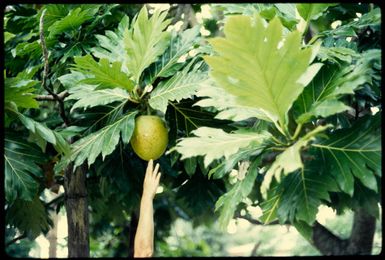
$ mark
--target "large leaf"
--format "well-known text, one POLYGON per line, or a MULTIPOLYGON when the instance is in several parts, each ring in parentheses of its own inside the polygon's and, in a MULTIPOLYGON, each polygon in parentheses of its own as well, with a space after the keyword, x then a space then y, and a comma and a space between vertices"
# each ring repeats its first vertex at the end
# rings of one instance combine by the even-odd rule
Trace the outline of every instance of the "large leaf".
POLYGON ((278 155, 266 173, 263 181, 261 185, 261 193, 265 200, 267 197, 267 191, 274 176, 279 183, 281 180, 281 175, 287 175, 299 169, 303 169, 303 165, 301 157, 301 149, 307 146, 310 141, 314 140, 317 134, 327 129, 330 125, 325 126, 319 126, 308 133, 297 141, 292 145, 284 150, 285 151, 278 155))
POLYGON ((111 104, 100 106, 92 107, 81 113, 74 113, 74 124, 81 126, 86 128, 82 135, 87 135, 100 129, 108 125, 112 124, 123 115, 123 109, 126 102, 122 102, 112 106, 111 104))
POLYGON ((342 62, 349 64, 352 62, 352 58, 356 58, 360 56, 359 55, 358 53, 352 49, 346 47, 342 47, 341 46, 337 47, 320 47, 319 51, 318 52, 317 57, 322 61, 328 60, 333 62, 334 63, 338 64, 342 62))
POLYGON ((173 30, 170 41, 168 49, 164 53, 157 62, 153 63, 149 68, 149 83, 147 84, 152 84, 157 78, 162 77, 168 77, 174 75, 175 72, 179 70, 181 66, 184 66, 184 63, 178 62, 179 58, 188 53, 201 39, 198 35, 199 35, 199 26, 194 27, 186 30, 179 34, 173 30))
POLYGON ((158 8, 149 19, 148 16, 145 4, 133 22, 130 31, 126 28, 124 32, 124 47, 127 53, 128 57, 126 61, 126 66, 128 70, 133 76, 134 81, 138 84, 142 72, 151 64, 165 51, 169 43, 169 32, 163 31, 171 21, 169 20, 164 20, 167 14, 166 12, 161 13, 158 8))
POLYGON ((129 19, 127 15, 125 15, 120 22, 116 30, 112 31, 109 30, 105 32, 105 35, 95 35, 100 45, 91 48, 92 54, 96 57, 100 59, 104 58, 109 60, 110 62, 114 62, 118 61, 122 63, 122 71, 128 74, 129 72, 126 66, 127 61, 129 57, 128 56, 124 48, 123 35, 125 29, 129 27, 129 19))
POLYGON ((55 167, 55 171, 58 172, 71 162, 74 161, 74 169, 81 164, 87 159, 88 165, 89 166, 94 163, 98 155, 102 153, 103 160, 108 155, 112 153, 119 141, 121 134, 123 142, 127 144, 130 140, 134 129, 136 111, 126 114, 113 123, 104 127, 96 132, 88 135, 80 139, 72 144, 71 153, 70 155, 63 158, 55 167))
POLYGON ((279 18, 274 18, 265 28, 263 19, 258 15, 251 17, 235 15, 228 18, 224 28, 226 38, 216 38, 209 41, 219 56, 204 57, 212 69, 211 75, 221 87, 236 97, 236 102, 240 105, 261 109, 273 123, 279 121, 281 126, 286 125, 287 112, 303 89, 314 76, 320 67, 318 63, 308 66, 314 57, 311 47, 303 49, 301 45, 301 34, 297 31, 290 32, 286 36, 282 35, 283 28, 279 18))
POLYGON ((15 103, 17 107, 26 108, 38 108, 38 102, 33 98, 37 95, 33 93, 36 89, 34 88, 39 82, 35 80, 28 79, 24 79, 19 77, 13 78, 4 78, 4 102, 11 102, 15 103))
POLYGON ((117 101, 125 102, 130 97, 128 93, 124 90, 119 88, 111 89, 107 89, 95 90, 95 86, 82 85, 82 86, 71 89, 71 93, 69 97, 67 97, 68 100, 72 99, 79 100, 74 103, 73 107, 71 108, 71 112, 77 108, 81 108, 86 109, 90 107, 93 107, 101 105, 105 105, 117 101))
POLYGON ((27 142, 23 139, 15 135, 6 132, 5 139, 4 153, 5 171, 5 177, 4 181, 5 195, 7 202, 12 203, 17 198, 25 200, 32 200, 38 191, 39 184, 36 179, 37 178, 43 177, 42 169, 37 165, 47 160, 39 148, 35 145, 27 142))
POLYGON ((220 208, 220 216, 218 220, 219 224, 222 229, 225 229, 232 218, 236 209, 237 205, 242 201, 242 199, 246 198, 252 190, 258 171, 257 167, 259 163, 259 160, 257 160, 252 163, 243 179, 237 181, 231 189, 217 200, 215 207, 215 211, 218 211, 220 208))
POLYGON ((319 18, 328 7, 336 5, 337 4, 321 3, 317 4, 313 3, 302 3, 300 4, 296 4, 296 9, 297 7, 298 12, 302 18, 306 21, 315 20, 319 18))
POLYGON ((166 81, 162 81, 151 93, 149 101, 149 105, 154 109, 161 111, 162 113, 166 113, 167 106, 169 101, 179 101, 183 99, 189 98, 195 94, 196 90, 200 84, 204 83, 207 79, 207 72, 198 71, 196 66, 190 71, 191 66, 187 65, 182 71, 178 72, 171 78, 166 81))
POLYGON ((295 113, 299 114, 296 122, 304 123, 314 118, 321 117, 327 117, 347 110, 350 108, 341 101, 337 100, 346 95, 354 94, 354 91, 360 88, 364 83, 371 82, 372 66, 371 62, 381 55, 381 52, 378 52, 369 59, 365 57, 365 53, 361 58, 356 61, 356 64, 349 66, 345 65, 341 67, 336 65, 332 65, 324 66, 311 83, 307 86, 294 105, 295 109, 295 113))
POLYGON ((330 175, 329 173, 320 174, 319 169, 319 164, 313 164, 313 166, 305 165, 305 167, 286 177, 282 182, 282 188, 283 192, 281 201, 277 210, 277 216, 281 224, 287 221, 291 223, 295 221, 303 221, 310 225, 314 223, 319 207, 323 201, 331 202, 330 198, 329 191, 337 191, 339 190, 335 181, 330 175))
MULTIPOLYGON (((198 107, 193 107, 194 101, 189 99, 183 100, 177 103, 169 102, 169 107, 167 110, 166 117, 170 128, 169 133, 169 140, 170 146, 174 146, 178 138, 190 137, 192 131, 202 126, 207 126, 216 127, 224 129, 230 130, 227 124, 231 121, 218 120, 214 118, 214 114, 204 110, 198 107)), ((196 157, 194 157, 184 159, 184 166, 186 171, 190 176, 195 173, 197 162, 196 157)), ((180 155, 174 152, 172 160, 179 160, 180 155)))
POLYGON ((29 239, 33 240, 37 237, 42 233, 45 234, 49 231, 53 224, 52 220, 49 217, 48 213, 39 197, 36 195, 32 201, 26 201, 19 199, 12 204, 7 211, 6 218, 7 222, 12 226, 17 228, 21 234, 26 234, 29 239))
POLYGON ((118 61, 113 62, 111 66, 108 59, 102 58, 98 63, 89 55, 81 57, 74 57, 75 61, 74 70, 87 74, 89 74, 94 77, 82 79, 80 82, 81 83, 97 85, 97 89, 110 88, 115 88, 117 87, 130 91, 134 88, 134 83, 130 80, 128 75, 121 70, 122 66, 122 63, 118 61))
POLYGON ((48 38, 53 38, 58 34, 68 31, 78 30, 80 26, 81 25, 85 22, 92 19, 95 15, 99 8, 99 6, 95 5, 91 5, 88 7, 85 6, 70 10, 68 14, 66 16, 55 22, 48 28, 49 34, 48 38))
POLYGON ((71 70, 71 72, 62 76, 58 77, 58 79, 63 86, 70 91, 72 90, 70 89, 75 87, 79 88, 82 85, 87 85, 85 84, 80 84, 79 81, 87 78, 91 77, 90 75, 86 75, 81 72, 77 71, 71 70))
POLYGON ((234 129, 233 127, 229 127, 228 125, 232 121, 219 120, 214 118, 215 114, 198 107, 193 107, 194 101, 190 99, 186 99, 181 101, 177 103, 169 102, 169 107, 166 114, 167 120, 170 127, 169 138, 171 145, 174 145, 177 139, 181 137, 190 136, 192 131, 202 126, 221 128, 226 131, 230 131, 234 129))
POLYGON ((232 155, 238 152, 240 148, 246 147, 252 143, 259 144, 262 149, 264 143, 271 135, 265 131, 259 133, 255 132, 240 130, 236 131, 233 133, 227 133, 220 129, 205 127, 201 127, 191 132, 196 136, 185 138, 178 142, 174 149, 183 156, 180 158, 183 159, 195 156, 204 156, 204 163, 206 167, 214 160, 224 157, 227 159, 232 155))
MULTIPOLYGON (((61 134, 53 130, 52 130, 42 123, 36 121, 11 108, 11 107, 7 106, 6 109, 17 116, 24 126, 33 134, 35 138, 38 137, 40 141, 48 142, 52 144, 56 150, 60 153, 66 154, 69 153, 69 145, 65 139, 61 135, 61 134)), ((44 150, 45 144, 41 145, 40 143, 40 147, 44 150)))
POLYGON ((24 114, 18 113, 18 116, 20 120, 28 130, 30 130, 32 133, 37 135, 46 141, 51 143, 54 147, 59 153, 68 154, 70 149, 69 145, 65 139, 57 132, 48 128, 48 127, 43 124, 23 115, 24 114))
MULTIPOLYGON (((73 125, 88 127, 84 134, 88 134, 96 131, 103 127, 116 121, 117 118, 122 115, 123 107, 127 102, 122 102, 119 104, 112 106, 109 102, 114 95, 107 95, 105 99, 101 97, 94 101, 96 102, 91 104, 92 100, 88 99, 88 96, 93 97, 93 92, 98 92, 102 90, 91 90, 96 88, 96 86, 83 83, 80 83, 81 80, 89 78, 91 76, 75 71, 71 71, 71 73, 62 76, 58 78, 62 84, 68 91, 71 95, 66 100, 71 102, 71 96, 75 94, 75 97, 83 98, 85 100, 79 99, 79 105, 87 105, 87 110, 82 113, 72 113, 73 121, 73 125), (88 91, 89 95, 86 94, 88 91)), ((113 91, 111 93, 127 93, 122 89, 116 88, 114 89, 103 89, 103 91, 113 91)), ((121 98, 116 97, 117 100, 121 98)), ((97 93, 96 96, 100 96, 97 93)))
POLYGON ((367 116, 359 120, 350 128, 337 130, 331 134, 327 140, 323 140, 311 145, 318 149, 324 161, 324 165, 329 167, 331 175, 333 175, 342 191, 352 196, 354 191, 354 182, 356 177, 365 186, 370 189, 377 192, 377 182, 374 174, 381 175, 381 113, 378 113, 374 116, 367 116))
POLYGON ((44 30, 47 31, 47 36, 48 34, 48 29, 51 25, 67 16, 71 8, 71 6, 70 5, 60 4, 47 4, 44 9, 40 9, 38 17, 40 18, 41 14, 44 10, 46 10, 46 12, 44 18, 44 30))
MULTIPOLYGON (((36 40, 32 42, 22 42, 17 45, 15 49, 11 50, 13 51, 15 56, 26 57, 30 58, 31 60, 40 58, 42 55, 42 49, 39 41, 37 40, 36 40)), ((57 42, 57 38, 49 39, 47 37, 46 41, 46 45, 47 49, 51 49, 57 42)))
POLYGON ((261 109, 253 107, 238 104, 236 101, 236 97, 227 92, 222 88, 218 86, 210 78, 204 84, 200 84, 196 92, 196 96, 204 98, 194 104, 194 106, 207 107, 205 108, 215 107, 219 112, 214 118, 235 121, 239 121, 254 117, 268 121, 270 120, 265 113, 261 109))
POLYGON ((272 184, 270 189, 267 191, 267 195, 265 199, 259 204, 262 210, 262 215, 260 219, 263 223, 267 224, 277 219, 277 213, 279 205, 282 199, 283 199, 282 194, 283 192, 279 184, 274 180, 272 180, 272 184))
POLYGON ((244 148, 239 149, 239 151, 235 154, 231 156, 226 160, 224 160, 215 167, 211 169, 208 173, 208 178, 212 177, 214 179, 218 179, 223 178, 224 175, 228 173, 233 169, 234 169, 235 165, 242 160, 248 160, 251 156, 260 154, 262 151, 259 146, 253 143, 250 144, 250 145, 244 148))

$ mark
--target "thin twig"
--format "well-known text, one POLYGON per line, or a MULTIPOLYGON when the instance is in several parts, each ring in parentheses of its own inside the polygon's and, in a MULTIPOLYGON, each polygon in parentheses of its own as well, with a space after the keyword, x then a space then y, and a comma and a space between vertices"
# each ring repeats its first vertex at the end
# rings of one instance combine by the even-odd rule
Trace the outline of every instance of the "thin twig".
POLYGON ((251 224, 258 225, 276 225, 280 224, 278 220, 267 223, 266 224, 250 217, 246 215, 244 216, 243 216, 238 213, 233 217, 244 219, 251 223, 251 224))
POLYGON ((15 238, 10 241, 9 240, 6 244, 6 248, 7 247, 16 242, 19 240, 23 239, 27 237, 26 233, 23 234, 15 238))
POLYGON ((64 199, 65 196, 63 192, 62 194, 61 194, 55 198, 51 200, 51 201, 45 204, 45 207, 48 208, 53 204, 57 203, 61 200, 65 200, 64 199))
POLYGON ((51 89, 47 86, 46 85, 46 80, 48 72, 48 62, 49 64, 48 57, 48 52, 44 36, 44 17, 46 10, 45 8, 42 13, 40 19, 39 29, 40 31, 40 38, 42 49, 44 61, 44 66, 42 84, 43 88, 47 90, 47 91, 59 104, 59 111, 60 115, 64 122, 66 126, 68 126, 70 122, 69 121, 65 114, 64 105, 63 99, 60 99, 58 95, 51 89))
MULTIPOLYGON (((38 101, 56 101, 56 99, 51 95, 36 95, 34 99, 38 101)), ((69 95, 68 91, 64 90, 66 91, 63 91, 58 94, 57 95, 60 100, 64 100, 68 95, 69 97, 69 95)))

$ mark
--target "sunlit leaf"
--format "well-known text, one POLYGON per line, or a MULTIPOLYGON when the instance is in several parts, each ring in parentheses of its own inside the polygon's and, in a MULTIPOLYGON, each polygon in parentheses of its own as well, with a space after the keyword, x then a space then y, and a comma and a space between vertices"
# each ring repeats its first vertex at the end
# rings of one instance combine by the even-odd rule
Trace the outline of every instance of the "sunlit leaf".
POLYGON ((296 4, 296 9, 297 7, 298 12, 302 18, 306 21, 315 20, 319 18, 328 7, 338 5, 336 4, 322 3, 318 4, 314 3, 299 3, 301 4, 296 4))
POLYGON ((126 28, 124 32, 124 47, 127 53, 128 57, 126 61, 126 66, 132 75, 135 82, 139 82, 139 79, 143 71, 159 57, 166 49, 168 47, 170 34, 166 31, 163 31, 171 21, 169 20, 165 20, 167 13, 165 12, 160 13, 159 9, 156 9, 153 15, 149 18, 145 4, 132 24, 130 30, 126 28))
POLYGON ((114 31, 105 31, 105 35, 95 35, 100 45, 91 48, 92 54, 96 57, 100 59, 104 58, 110 60, 110 62, 114 62, 118 61, 122 63, 122 71, 128 74, 129 72, 126 66, 127 61, 129 57, 128 56, 124 48, 123 37, 124 30, 129 27, 129 18, 126 14, 120 22, 116 30, 114 31))
POLYGON ((177 71, 184 65, 182 62, 178 62, 179 58, 187 54, 190 50, 194 48, 194 45, 198 43, 200 39, 199 34, 199 25, 194 27, 186 30, 178 34, 174 31, 171 36, 169 46, 162 56, 160 56, 159 60, 149 67, 149 83, 147 84, 152 84, 157 78, 162 77, 168 77, 173 75, 177 71))
POLYGON ((198 70, 194 68, 190 72, 190 66, 186 66, 183 70, 174 74, 174 76, 166 81, 162 81, 151 93, 149 101, 149 105, 153 108, 165 113, 169 101, 179 101, 183 99, 189 98, 195 94, 196 90, 207 78, 207 73, 198 70))
POLYGON ((312 48, 301 48, 301 35, 297 30, 282 36, 283 28, 279 18, 275 18, 264 28, 264 20, 257 15, 251 17, 234 15, 229 17, 224 28, 226 38, 216 38, 209 41, 219 56, 206 56, 205 60, 212 69, 210 74, 222 88, 236 97, 236 102, 240 105, 261 109, 273 123, 279 121, 281 126, 285 125, 288 111, 305 86, 303 83, 315 75, 318 64, 314 64, 309 67, 313 57, 312 48))
POLYGON ((236 97, 230 94, 209 79, 203 83, 205 84, 200 84, 195 95, 203 98, 193 105, 208 108, 213 107, 219 111, 215 118, 226 120, 239 121, 254 117, 268 121, 270 120, 264 112, 260 109, 248 106, 241 105, 236 102, 236 97))
POLYGON ((178 142, 174 149, 181 154, 183 159, 195 156, 204 156, 204 163, 206 167, 214 160, 224 157, 227 159, 232 155, 238 152, 240 148, 246 147, 253 142, 260 145, 262 147, 264 142, 271 136, 268 132, 263 132, 259 133, 255 132, 238 130, 233 133, 227 133, 220 129, 205 127, 201 127, 191 132, 196 136, 185 138, 178 142))
POLYGON ((76 108, 80 108, 87 109, 87 108, 101 105, 105 105, 117 101, 125 102, 130 97, 128 93, 124 90, 119 88, 111 89, 107 89, 95 90, 95 86, 86 86, 84 85, 78 88, 71 88, 71 95, 67 97, 68 100, 73 99, 77 100, 71 109, 71 112, 75 110, 76 108))
POLYGON ((63 158, 61 160, 55 167, 55 171, 58 172, 71 162, 74 161, 74 168, 82 164, 86 159, 89 166, 94 163, 98 155, 102 154, 103 160, 108 155, 112 153, 118 143, 121 136, 124 143, 128 143, 132 135, 134 129, 135 117, 137 111, 126 114, 113 123, 104 127, 101 129, 80 139, 71 145, 71 151, 70 155, 63 158))
POLYGON ((74 70, 93 76, 94 77, 82 79, 80 83, 90 84, 93 85, 97 85, 97 89, 110 88, 115 88, 117 87, 130 91, 134 88, 134 83, 130 80, 128 75, 121 70, 122 66, 121 62, 117 61, 110 64, 109 60, 102 58, 98 63, 89 55, 81 57, 74 57, 75 61, 74 70))

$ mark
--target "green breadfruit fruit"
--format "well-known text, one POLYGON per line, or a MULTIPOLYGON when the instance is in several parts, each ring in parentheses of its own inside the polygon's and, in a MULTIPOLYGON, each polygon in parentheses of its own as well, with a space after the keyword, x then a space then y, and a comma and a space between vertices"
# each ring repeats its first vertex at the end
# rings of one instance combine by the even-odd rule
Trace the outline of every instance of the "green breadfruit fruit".
POLYGON ((132 147, 135 153, 142 159, 147 161, 151 159, 155 160, 159 158, 165 151, 168 143, 168 133, 165 124, 161 118, 157 116, 149 115, 140 115, 135 120, 135 126, 134 131, 132 137, 130 141, 132 147))

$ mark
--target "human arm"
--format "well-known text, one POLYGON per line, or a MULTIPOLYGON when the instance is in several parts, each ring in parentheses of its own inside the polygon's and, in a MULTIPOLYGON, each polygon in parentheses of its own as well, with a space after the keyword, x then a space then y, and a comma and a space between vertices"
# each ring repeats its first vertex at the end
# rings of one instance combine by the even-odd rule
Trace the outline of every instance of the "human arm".
POLYGON ((154 226, 153 215, 153 199, 156 193, 157 187, 158 187, 161 174, 158 170, 159 170, 159 163, 153 169, 153 160, 150 160, 147 167, 143 185, 143 191, 140 204, 140 210, 137 230, 134 241, 134 257, 151 257, 153 254, 154 226))

